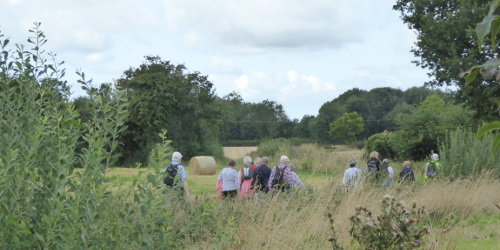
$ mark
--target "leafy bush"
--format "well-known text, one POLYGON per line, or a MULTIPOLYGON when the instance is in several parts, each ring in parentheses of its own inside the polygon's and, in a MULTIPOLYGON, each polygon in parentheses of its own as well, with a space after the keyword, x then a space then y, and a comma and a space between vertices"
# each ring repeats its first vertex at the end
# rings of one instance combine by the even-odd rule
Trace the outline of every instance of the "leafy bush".
MULTIPOLYGON (((0 183, 3 187, 0 197, 0 225, 4 228, 0 232, 0 241, 4 249, 68 249, 73 247, 103 249, 144 248, 172 248, 176 246, 169 221, 157 215, 165 213, 165 201, 159 190, 159 169, 148 175, 147 182, 140 181, 138 175, 130 187, 119 191, 111 191, 104 175, 109 167, 113 167, 119 155, 116 152, 118 134, 125 130, 124 121, 127 104, 122 91, 110 91, 107 97, 96 95, 89 90, 91 111, 87 122, 81 122, 69 99, 69 92, 63 80, 64 70, 59 68, 62 63, 55 63, 55 55, 49 54, 53 63, 49 63, 42 47, 46 41, 44 34, 39 30, 40 24, 36 23, 31 32, 35 35, 27 40, 33 49, 26 51, 23 45, 17 44, 15 53, 11 54, 7 47, 9 40, 0 40, 0 145, 0 183), (79 140, 84 142, 84 146, 79 148, 79 140), (75 166, 82 166, 82 169, 75 170, 75 166)), ((84 74, 80 71, 81 82, 87 90, 92 89, 84 74)))
POLYGON ((265 156, 273 156, 277 154, 283 154, 287 155, 291 153, 292 151, 292 144, 290 140, 283 138, 276 138, 278 139, 265 140, 259 144, 258 149, 257 151, 258 155, 265 156))
POLYGON ((365 151, 366 155, 368 155, 372 152, 375 151, 379 152, 381 160, 383 158, 392 158, 392 159, 396 158, 396 154, 389 142, 392 135, 392 133, 387 131, 384 131, 384 132, 376 134, 370 136, 366 142, 365 151))
POLYGON ((453 178, 458 177, 464 177, 470 175, 478 175, 485 171, 491 171, 496 175, 500 175, 500 154, 491 154, 492 146, 495 135, 490 133, 479 139, 476 139, 476 134, 470 130, 461 128, 456 130, 449 133, 448 134, 445 141, 439 146, 440 158, 444 165, 443 172, 448 176, 453 178))
POLYGON ((424 205, 416 210, 416 203, 413 204, 409 211, 403 202, 395 202, 395 198, 387 195, 383 198, 381 205, 382 214, 375 219, 372 212, 368 208, 359 206, 355 208, 355 214, 350 217, 351 225, 349 232, 356 241, 367 249, 386 249, 401 248, 399 249, 415 248, 420 245, 422 237, 429 232, 428 226, 421 228, 422 221, 421 220, 426 213, 424 205))

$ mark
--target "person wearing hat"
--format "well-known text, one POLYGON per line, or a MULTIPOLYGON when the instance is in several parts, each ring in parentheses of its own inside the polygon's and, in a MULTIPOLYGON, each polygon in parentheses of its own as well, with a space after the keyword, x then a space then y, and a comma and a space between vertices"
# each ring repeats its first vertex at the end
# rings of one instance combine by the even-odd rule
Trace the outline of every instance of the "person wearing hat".
POLYGON ((383 160, 381 165, 384 172, 382 172, 386 175, 384 179, 383 180, 383 185, 387 187, 392 185, 394 175, 394 171, 392 167, 389 166, 389 161, 387 158, 383 160))
MULTIPOLYGON (((172 155, 171 162, 170 166, 171 165, 176 166, 177 170, 177 174, 175 174, 179 177, 177 178, 177 182, 171 189, 175 191, 179 190, 184 192, 186 196, 187 200, 189 197, 189 191, 188 184, 186 178, 187 178, 184 166, 181 165, 182 161, 182 154, 179 152, 175 151, 172 155), (182 186, 178 185, 182 183, 182 186)), ((167 167, 161 171, 164 173, 166 173, 169 167, 167 167)))
POLYGON ((356 184, 360 181, 362 176, 362 170, 356 167, 357 161, 356 159, 351 159, 349 163, 349 168, 347 168, 344 172, 342 183, 343 186, 346 192, 347 191, 352 190, 356 184))
POLYGON ((433 153, 431 156, 431 161, 427 162, 427 163, 424 168, 425 178, 425 180, 432 179, 441 171, 442 166, 440 162, 439 161, 439 156, 437 153, 433 153))

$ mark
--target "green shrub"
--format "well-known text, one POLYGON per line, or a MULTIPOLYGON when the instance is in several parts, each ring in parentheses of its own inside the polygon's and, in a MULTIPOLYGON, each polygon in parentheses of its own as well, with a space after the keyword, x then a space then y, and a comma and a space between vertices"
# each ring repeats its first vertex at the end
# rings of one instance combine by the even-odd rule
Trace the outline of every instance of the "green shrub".
POLYGON ((283 138, 276 138, 278 139, 265 140, 260 143, 258 147, 257 154, 263 156, 273 156, 277 154, 288 154, 292 152, 292 144, 290 140, 283 138))
POLYGON ((380 159, 386 158, 390 158, 392 159, 396 158, 396 154, 389 142, 392 135, 392 133, 387 131, 384 131, 384 132, 376 134, 370 136, 366 142, 365 151, 366 155, 368 155, 372 152, 375 151, 379 152, 380 156, 380 159))
POLYGON ((500 175, 500 154, 491 154, 493 140, 495 135, 490 133, 479 139, 476 139, 476 133, 466 129, 460 128, 448 133, 445 141, 440 145, 439 150, 440 159, 444 166, 443 169, 444 174, 453 178, 459 177, 463 177, 471 175, 477 175, 485 171, 490 171, 497 176, 500 175))
POLYGON ((416 210, 416 203, 413 204, 410 210, 406 208, 403 202, 395 202, 395 198, 387 195, 383 198, 381 205, 382 214, 375 219, 373 214, 368 208, 359 206, 355 208, 355 214, 350 217, 351 225, 349 232, 352 237, 356 241, 366 249, 392 249, 397 248, 401 249, 416 248, 420 246, 422 237, 429 232, 428 227, 422 227, 422 219, 426 212, 424 205, 416 210))

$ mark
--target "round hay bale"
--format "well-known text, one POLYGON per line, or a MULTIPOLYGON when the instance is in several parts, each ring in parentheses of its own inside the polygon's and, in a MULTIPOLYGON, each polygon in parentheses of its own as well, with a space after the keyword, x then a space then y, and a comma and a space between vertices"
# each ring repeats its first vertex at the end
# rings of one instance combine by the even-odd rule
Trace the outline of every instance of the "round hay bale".
POLYGON ((214 175, 216 172, 216 162, 214 158, 210 156, 195 156, 197 157, 192 157, 189 162, 189 165, 190 173, 196 175, 214 175))

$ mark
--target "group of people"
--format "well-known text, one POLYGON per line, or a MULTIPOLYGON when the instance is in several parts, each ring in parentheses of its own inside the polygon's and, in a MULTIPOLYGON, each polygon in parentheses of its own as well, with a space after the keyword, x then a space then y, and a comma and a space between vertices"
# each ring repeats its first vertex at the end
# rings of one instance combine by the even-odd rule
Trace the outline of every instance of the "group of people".
MULTIPOLYGON (((365 178, 372 178, 377 182, 385 186, 390 186, 393 184, 394 174, 394 169, 389 164, 389 159, 383 159, 381 163, 379 159, 379 152, 374 151, 370 154, 370 158, 367 162, 367 165, 364 171, 357 167, 357 159, 350 159, 349 166, 344 172, 342 184, 346 192, 350 190, 361 180, 363 175, 369 176, 365 178)), ((424 175, 426 180, 434 178, 439 171, 441 171, 442 166, 439 160, 439 155, 435 153, 431 155, 431 159, 424 167, 424 175)), ((412 169, 412 165, 411 161, 403 161, 403 168, 399 173, 398 183, 412 182, 415 181, 415 175, 412 169)))
MULTIPOLYGON (((290 163, 290 159, 284 155, 280 157, 280 164, 272 168, 268 167, 269 161, 269 157, 256 158, 253 162, 250 156, 243 157, 243 165, 237 172, 236 168, 237 164, 234 160, 230 160, 227 167, 218 174, 216 189, 218 193, 218 198, 237 198, 242 199, 249 198, 253 198, 257 201, 264 199, 270 194, 274 195, 279 192, 291 192, 297 187, 303 189, 304 185, 296 174, 294 165, 290 163)), ((394 178, 394 170, 389 164, 389 159, 379 160, 379 153, 375 151, 370 154, 370 158, 364 171, 357 167, 357 159, 350 159, 349 166, 344 172, 342 184, 346 191, 351 190, 361 180, 362 176, 368 176, 365 178, 374 178, 376 182, 382 183, 385 186, 391 186, 394 178)), ((165 186, 170 186, 171 189, 189 198, 189 191, 185 168, 181 165, 182 161, 182 154, 176 151, 172 155, 172 162, 162 172, 168 174, 164 179, 165 186)), ((434 178, 438 172, 442 170, 442 165, 439 161, 439 155, 435 153, 431 155, 430 160, 424 167, 424 174, 426 180, 434 178)), ((415 181, 415 175, 412 169, 412 165, 411 161, 403 161, 403 168, 399 173, 398 183, 411 182, 415 181)))
POLYGON ((230 160, 227 167, 220 172, 217 179, 218 182, 216 188, 219 198, 237 198, 242 199, 249 198, 253 198, 257 201, 265 199, 269 193, 274 195, 278 192, 286 191, 289 192, 294 190, 296 186, 300 188, 304 188, 303 184, 295 172, 295 169, 287 156, 281 156, 280 160, 280 164, 272 168, 268 167, 269 161, 269 157, 256 158, 253 162, 250 156, 244 156, 243 161, 244 165, 236 172, 236 161, 230 160))

